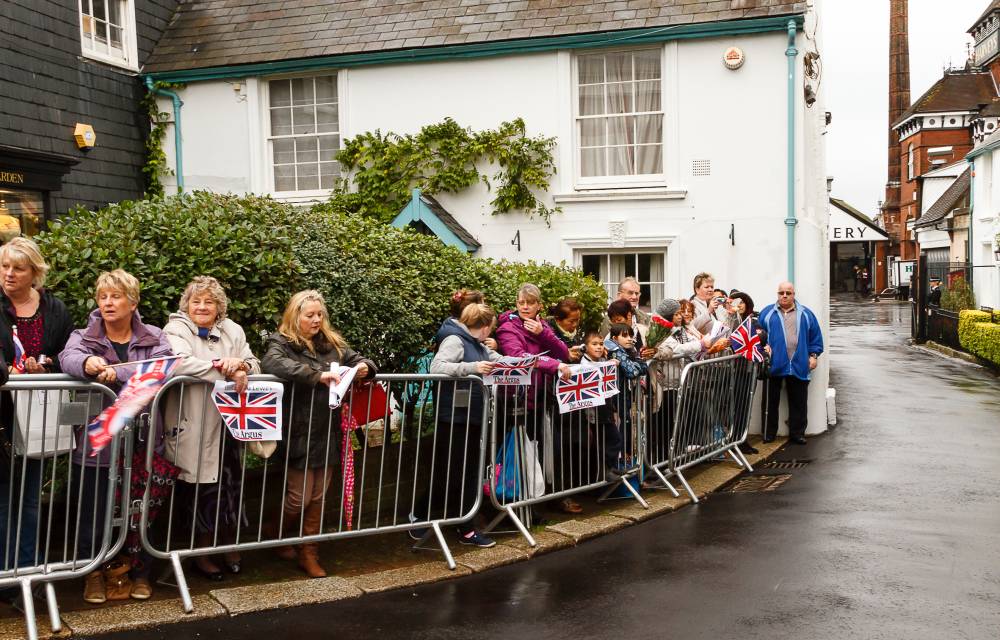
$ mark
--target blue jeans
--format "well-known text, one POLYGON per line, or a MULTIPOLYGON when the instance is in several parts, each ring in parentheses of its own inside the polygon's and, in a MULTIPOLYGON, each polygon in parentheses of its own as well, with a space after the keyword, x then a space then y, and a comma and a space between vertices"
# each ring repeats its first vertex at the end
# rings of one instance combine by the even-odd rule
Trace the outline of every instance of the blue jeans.
POLYGON ((18 567, 22 568, 33 566, 44 557, 44 552, 36 549, 38 536, 39 506, 41 488, 42 460, 17 457, 13 461, 13 469, 9 466, 5 469, 0 470, 0 545, 3 555, 3 570, 9 570, 18 567))

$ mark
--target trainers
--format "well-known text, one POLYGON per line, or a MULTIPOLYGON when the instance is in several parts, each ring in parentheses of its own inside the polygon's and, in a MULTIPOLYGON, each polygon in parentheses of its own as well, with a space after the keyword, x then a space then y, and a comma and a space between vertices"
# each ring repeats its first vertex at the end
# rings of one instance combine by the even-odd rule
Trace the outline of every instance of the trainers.
POLYGON ((490 548, 496 546, 496 541, 481 534, 475 530, 471 530, 459 536, 459 540, 461 544, 475 546, 481 548, 490 548))
POLYGON ((138 600, 145 600, 150 598, 152 594, 152 588, 149 579, 145 577, 137 577, 132 582, 130 593, 130 598, 138 600))
POLYGON ((102 604, 106 602, 106 592, 104 576, 102 571, 99 569, 87 575, 85 579, 84 600, 89 603, 98 604, 102 604))
MULTIPOLYGON (((429 527, 419 528, 411 529, 407 532, 411 539, 420 542, 424 537, 431 530, 429 527)), ((408 517, 411 524, 419 521, 411 512, 408 517)))

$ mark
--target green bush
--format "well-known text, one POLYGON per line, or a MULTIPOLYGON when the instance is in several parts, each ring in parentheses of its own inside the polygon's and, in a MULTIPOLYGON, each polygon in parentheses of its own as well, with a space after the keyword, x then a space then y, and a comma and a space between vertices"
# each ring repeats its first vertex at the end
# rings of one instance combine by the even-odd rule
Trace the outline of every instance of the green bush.
POLYGON ((302 215, 293 208, 270 199, 195 192, 166 198, 123 202, 98 211, 75 209, 36 238, 52 269, 46 283, 67 304, 77 325, 83 326, 90 311, 95 307, 93 286, 100 272, 122 267, 139 279, 141 286, 140 312, 146 322, 162 327, 171 312, 176 311, 185 286, 196 275, 213 275, 225 286, 230 300, 228 315, 244 327, 254 348, 260 348, 259 331, 271 331, 301 276, 288 228, 294 228, 302 215))
POLYGON ((214 275, 226 287, 230 300, 229 315, 244 327, 256 352, 261 348, 260 331, 273 331, 292 292, 309 287, 320 290, 327 300, 332 322, 354 347, 377 362, 384 371, 413 371, 446 314, 451 293, 461 287, 483 290, 498 312, 512 308, 519 283, 533 282, 541 287, 547 304, 571 294, 584 303, 584 324, 596 327, 607 303, 603 286, 566 265, 525 264, 478 259, 416 232, 392 228, 374 220, 338 212, 324 204, 305 211, 266 198, 196 192, 159 199, 121 203, 98 211, 76 210, 39 236, 39 244, 52 265, 48 286, 67 303, 80 327, 94 306, 93 286, 99 272, 121 267, 139 277, 142 287, 140 308, 145 320, 160 327, 177 307, 183 288, 195 274, 214 275))
POLYGON ((964 278, 958 277, 942 292, 941 301, 941 308, 953 311, 959 311, 973 309, 976 307, 974 294, 971 287, 964 278))
POLYGON ((1000 324, 992 322, 991 313, 974 310, 964 310, 960 312, 959 327, 959 337, 962 348, 972 354, 1000 366, 1000 324))

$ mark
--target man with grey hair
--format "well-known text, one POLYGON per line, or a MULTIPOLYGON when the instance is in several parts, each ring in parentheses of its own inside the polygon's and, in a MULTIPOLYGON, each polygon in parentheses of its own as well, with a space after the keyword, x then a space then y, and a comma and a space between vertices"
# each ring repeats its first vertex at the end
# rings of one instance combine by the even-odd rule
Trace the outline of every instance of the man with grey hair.
MULTIPOLYGON (((635 277, 629 276, 622 279, 618 286, 616 299, 628 301, 633 310, 632 321, 633 332, 637 339, 637 346, 641 358, 648 359, 655 355, 655 349, 644 347, 645 334, 651 321, 651 316, 639 308, 639 304, 641 297, 641 286, 635 277)), ((610 328, 610 320, 606 317, 602 323, 601 332, 606 335, 610 328)))
POLYGON ((763 437, 764 443, 775 440, 778 428, 778 408, 782 386, 786 386, 789 406, 789 439, 794 444, 806 444, 808 386, 811 375, 824 348, 823 338, 819 322, 813 312, 795 300, 795 289, 792 282, 779 283, 777 291, 777 302, 764 308, 760 314, 760 325, 767 333, 771 363, 766 404, 767 417, 763 437))

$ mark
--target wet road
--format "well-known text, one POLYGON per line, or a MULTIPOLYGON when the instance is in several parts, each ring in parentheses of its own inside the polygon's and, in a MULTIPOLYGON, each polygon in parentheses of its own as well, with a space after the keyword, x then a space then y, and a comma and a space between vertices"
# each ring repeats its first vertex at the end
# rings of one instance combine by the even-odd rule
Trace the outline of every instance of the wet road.
POLYGON ((999 638, 1000 625, 1000 381, 990 373, 906 346, 909 308, 892 304, 835 303, 830 354, 838 396, 839 426, 803 447, 786 448, 777 458, 812 460, 773 493, 717 494, 701 504, 553 554, 462 579, 336 603, 114 636, 108 638, 317 638, 321 637, 438 638, 792 638, 999 638))

